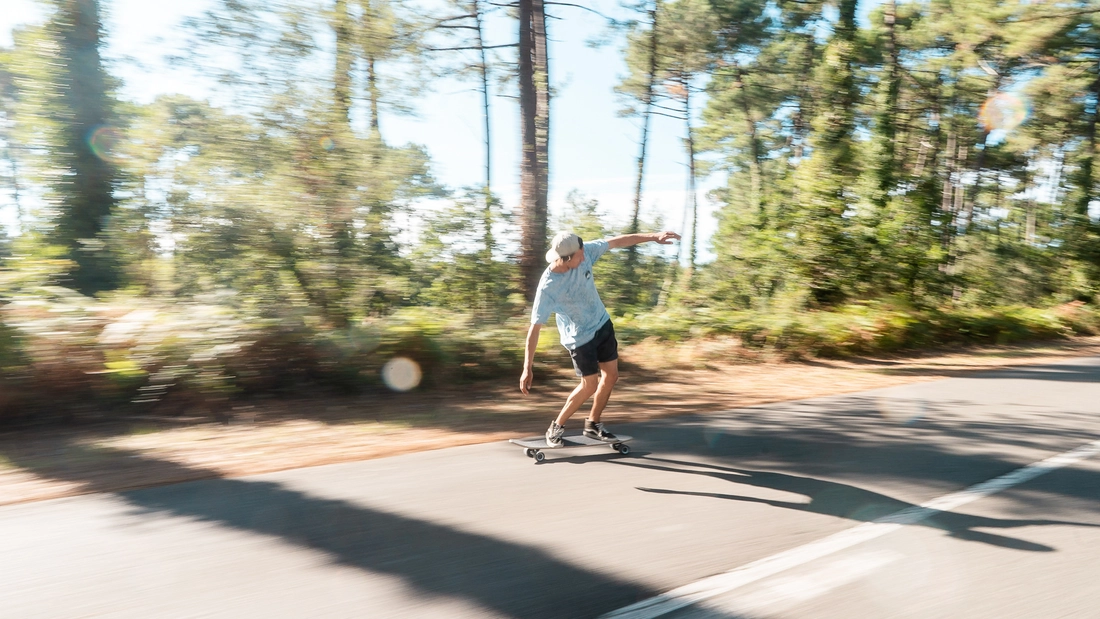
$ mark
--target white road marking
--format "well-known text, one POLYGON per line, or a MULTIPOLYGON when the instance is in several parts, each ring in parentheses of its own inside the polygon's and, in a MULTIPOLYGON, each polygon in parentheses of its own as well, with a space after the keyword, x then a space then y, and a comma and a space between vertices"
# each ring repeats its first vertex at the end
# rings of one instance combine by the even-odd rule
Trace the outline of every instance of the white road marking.
POLYGON ((796 576, 778 577, 759 590, 726 603, 721 597, 701 602, 700 606, 728 615, 745 615, 750 616, 784 611, 876 572, 887 565, 903 558, 900 553, 885 551, 863 552, 854 556, 834 559, 825 562, 807 573, 796 576))
POLYGON ((602 615, 600 619, 652 619, 807 563, 888 534, 904 526, 917 523, 937 513, 951 510, 1030 480, 1057 469, 1072 465, 1100 453, 1100 439, 1070 451, 1062 453, 968 488, 857 526, 810 543, 753 562, 735 569, 682 586, 660 595, 602 615))

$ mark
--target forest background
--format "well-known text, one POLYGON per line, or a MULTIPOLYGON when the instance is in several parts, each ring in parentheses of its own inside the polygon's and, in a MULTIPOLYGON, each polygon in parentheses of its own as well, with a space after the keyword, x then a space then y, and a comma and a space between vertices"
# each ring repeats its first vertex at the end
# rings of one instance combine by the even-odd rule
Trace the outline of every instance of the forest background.
POLYGON ((1100 94, 1100 8, 1090 1, 816 1, 684 0, 606 7, 558 2, 457 0, 435 3, 374 0, 222 0, 177 28, 184 45, 168 61, 209 78, 211 97, 164 94, 147 103, 119 99, 120 79, 103 59, 105 7, 95 0, 41 0, 45 23, 20 27, 0 57, 0 180, 17 214, 0 243, 0 415, 5 419, 144 409, 179 400, 217 409, 239 399, 317 390, 361 391, 382 388, 384 364, 400 356, 419 364, 427 386, 512 375, 522 361, 522 333, 550 231, 569 227, 587 239, 666 226, 686 234, 676 256, 646 248, 607 255, 595 274, 624 343, 728 337, 744 348, 794 357, 851 355, 948 344, 1058 337, 1100 330, 1094 304, 1100 272, 1097 128, 1100 94), (607 85, 636 127, 632 206, 619 218, 578 192, 551 218, 550 189, 555 113, 554 33, 596 21, 606 44, 620 48, 627 71, 607 85), (412 113, 437 83, 458 78, 483 94, 483 142, 468 149, 484 161, 484 174, 454 188, 437 181, 427 147, 387 141, 384 114, 412 113), (643 212, 654 133, 676 126, 687 188, 682 208, 643 212), (493 175, 495 109, 507 106, 517 123, 519 194, 506 196, 493 175), (705 247, 699 185, 709 178, 716 225, 705 247))

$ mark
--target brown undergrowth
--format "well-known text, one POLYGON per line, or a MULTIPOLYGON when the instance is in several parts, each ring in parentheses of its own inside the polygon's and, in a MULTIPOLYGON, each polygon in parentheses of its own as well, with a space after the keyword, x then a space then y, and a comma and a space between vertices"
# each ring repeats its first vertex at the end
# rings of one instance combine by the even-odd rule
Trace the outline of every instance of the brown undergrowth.
MULTIPOLYGON (((500 380, 403 394, 263 400, 235 408, 225 422, 213 422, 206 416, 146 417, 92 424, 14 429, 0 433, 0 505, 94 492, 117 491, 203 478, 237 476, 332 463, 362 460, 443 447, 503 440, 513 436, 540 433, 575 382, 565 368, 538 372, 535 391, 527 398, 518 393, 518 376, 502 376, 500 380)), ((962 349, 903 356, 787 362, 749 355, 732 339, 691 342, 675 345, 648 341, 623 349, 620 382, 605 415, 609 425, 680 414, 703 413, 779 401, 831 395, 958 376, 1005 367, 1047 363, 1075 356, 1100 355, 1100 337, 1027 345, 962 349)))

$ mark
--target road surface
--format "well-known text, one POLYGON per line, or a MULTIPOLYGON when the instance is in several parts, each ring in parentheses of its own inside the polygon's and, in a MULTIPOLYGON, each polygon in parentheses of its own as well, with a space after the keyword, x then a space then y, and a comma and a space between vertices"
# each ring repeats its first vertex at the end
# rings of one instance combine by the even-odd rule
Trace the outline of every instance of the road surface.
POLYGON ((208 480, 122 493, 104 493, 0 508, 0 618, 307 617, 654 617, 719 619, 901 617, 1031 618, 1100 617, 1095 561, 1100 551, 1100 359, 1090 358, 847 395, 615 426, 610 428, 636 437, 628 457, 603 448, 548 451, 546 462, 537 465, 513 445, 501 442, 233 479, 208 480))

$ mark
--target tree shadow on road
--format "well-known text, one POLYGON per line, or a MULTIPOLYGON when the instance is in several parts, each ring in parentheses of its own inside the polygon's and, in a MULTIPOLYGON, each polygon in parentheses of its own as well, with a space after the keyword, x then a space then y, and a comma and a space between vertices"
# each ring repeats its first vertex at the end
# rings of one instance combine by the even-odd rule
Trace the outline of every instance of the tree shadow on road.
MULTIPOLYGON (((151 458, 137 452, 113 450, 113 457, 129 459, 135 468, 157 468, 165 479, 215 478, 122 492, 114 494, 134 508, 134 516, 163 515, 187 518, 258 535, 271 536, 300 547, 328 554, 334 563, 355 567, 370 573, 395 576, 424 595, 465 599, 500 616, 522 618, 593 617, 660 593, 638 584, 561 560, 547 550, 345 501, 311 496, 272 481, 219 478, 216 472, 151 458)), ((100 478, 82 476, 79 461, 103 455, 79 453, 93 448, 71 444, 69 454, 75 464, 71 467, 50 469, 53 478, 81 485, 84 493, 100 492, 100 478)), ((104 488, 115 490, 117 479, 104 488)), ((371 608, 364 608, 362 616, 370 616, 371 608)), ((217 548, 204 548, 204 552, 217 552, 217 548)))
MULTIPOLYGON (((970 413, 977 403, 951 400, 929 401, 922 417, 913 421, 888 417, 878 397, 859 395, 812 401, 787 402, 689 417, 660 419, 628 427, 639 448, 750 469, 776 470, 812 478, 909 481, 936 488, 956 488, 991 479, 1041 458, 1096 440, 1100 429, 1091 401, 1076 410, 1020 405, 1005 405, 992 412, 970 413)), ((1040 493, 1053 497, 1071 499, 1083 509, 1094 510, 1100 505, 1100 472, 1075 467, 1057 472, 1058 483, 1046 483, 1040 493), (1074 483, 1061 483, 1072 475, 1074 483)))
MULTIPOLYGON (((686 491, 670 489, 638 487, 642 491, 659 494, 713 498, 763 504, 788 509, 837 517, 860 522, 878 522, 905 510, 919 510, 920 506, 887 495, 848 484, 809 477, 781 473, 743 469, 664 458, 648 458, 640 462, 619 461, 620 464, 653 470, 703 476, 739 484, 804 495, 810 502, 786 501, 734 494, 686 491)), ((1055 551, 1050 546, 977 530, 985 528, 1000 529, 1034 526, 1065 526, 1100 527, 1100 524, 1041 519, 1001 519, 947 511, 928 510, 928 516, 910 519, 909 523, 941 530, 958 539, 985 543, 1009 549, 1040 552, 1055 551)))

